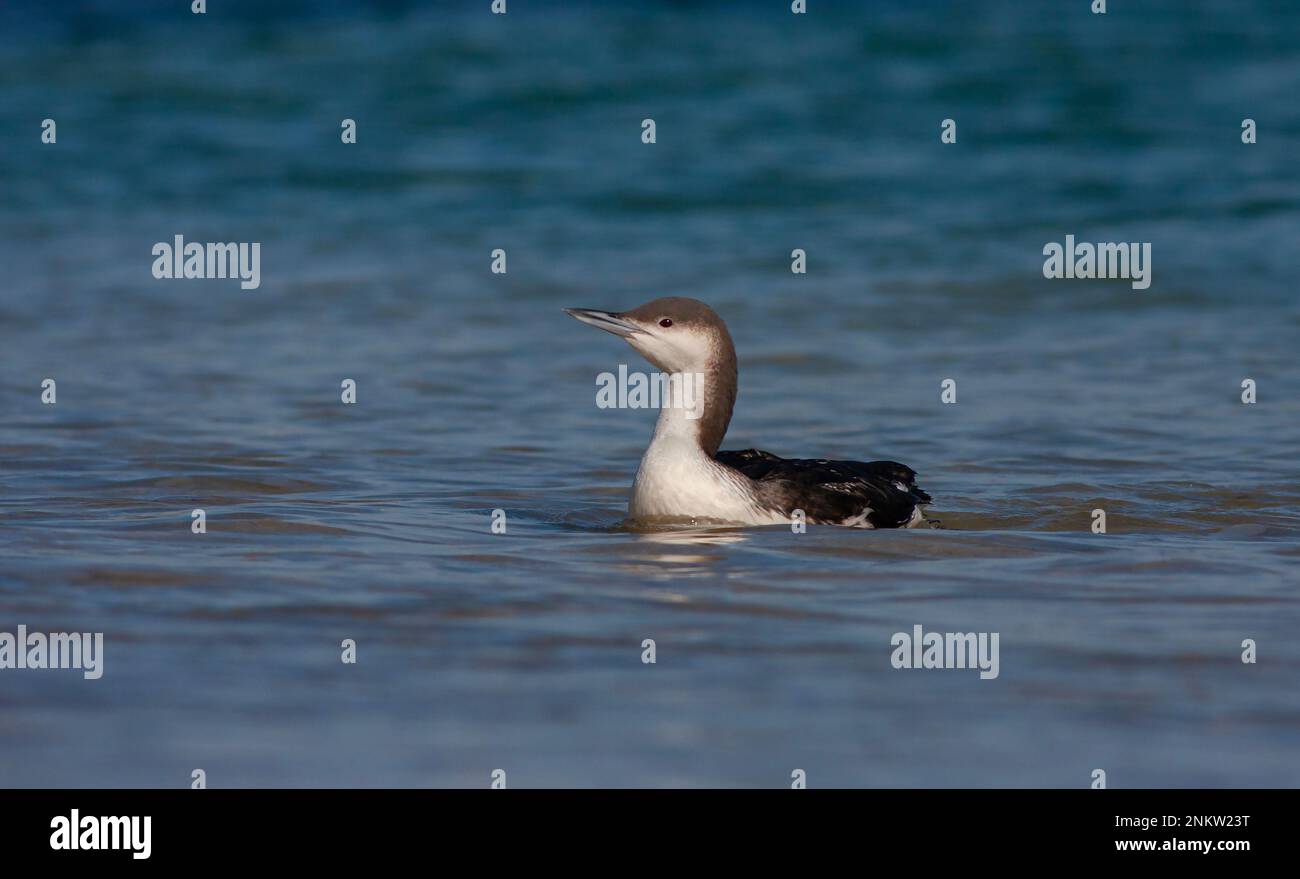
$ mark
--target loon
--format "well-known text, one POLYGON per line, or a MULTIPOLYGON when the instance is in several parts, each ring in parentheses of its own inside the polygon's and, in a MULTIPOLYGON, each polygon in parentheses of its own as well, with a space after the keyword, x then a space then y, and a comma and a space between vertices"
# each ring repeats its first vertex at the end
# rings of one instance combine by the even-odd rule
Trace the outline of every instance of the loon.
POLYGON ((738 377, 735 349, 725 323, 706 303, 686 297, 665 297, 652 300, 632 310, 619 313, 585 308, 565 308, 565 312, 578 320, 621 337, 656 368, 669 375, 702 376, 702 410, 664 404, 635 478, 628 509, 631 519, 689 519, 741 525, 790 524, 799 509, 806 523, 867 528, 917 527, 927 522, 920 507, 931 502, 930 496, 915 485, 915 471, 893 461, 860 462, 819 459, 786 459, 761 450, 718 451, 733 413, 738 377))

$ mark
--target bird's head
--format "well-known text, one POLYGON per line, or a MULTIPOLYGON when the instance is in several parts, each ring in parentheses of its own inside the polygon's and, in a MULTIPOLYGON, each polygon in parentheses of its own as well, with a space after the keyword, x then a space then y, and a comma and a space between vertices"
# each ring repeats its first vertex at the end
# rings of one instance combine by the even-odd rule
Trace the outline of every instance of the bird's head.
POLYGON ((734 349, 725 322, 705 303, 686 297, 664 297, 655 299, 629 311, 617 312, 580 308, 565 308, 566 313, 581 321, 621 337, 655 367, 666 373, 706 373, 726 363, 734 364, 734 349))

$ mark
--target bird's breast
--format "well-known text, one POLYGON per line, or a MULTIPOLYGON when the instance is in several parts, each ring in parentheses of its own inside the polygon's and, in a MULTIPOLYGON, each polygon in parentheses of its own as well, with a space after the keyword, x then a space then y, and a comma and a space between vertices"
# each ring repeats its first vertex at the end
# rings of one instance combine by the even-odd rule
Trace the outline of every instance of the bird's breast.
POLYGON ((634 482, 628 513, 634 518, 660 517, 706 519, 739 524, 786 524, 789 520, 781 511, 761 509, 750 480, 743 475, 713 460, 697 444, 684 440, 654 441, 643 457, 634 482))

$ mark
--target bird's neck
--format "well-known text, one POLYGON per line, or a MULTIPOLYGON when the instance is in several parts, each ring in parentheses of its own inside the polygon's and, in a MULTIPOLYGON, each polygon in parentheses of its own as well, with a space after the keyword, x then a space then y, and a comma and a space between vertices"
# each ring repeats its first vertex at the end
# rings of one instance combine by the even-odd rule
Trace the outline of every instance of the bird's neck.
POLYGON ((660 412, 650 448, 682 444, 694 445, 707 457, 711 457, 718 451, 731 419, 737 390, 737 376, 734 352, 729 355, 716 357, 700 372, 674 374, 669 381, 674 386, 660 412))

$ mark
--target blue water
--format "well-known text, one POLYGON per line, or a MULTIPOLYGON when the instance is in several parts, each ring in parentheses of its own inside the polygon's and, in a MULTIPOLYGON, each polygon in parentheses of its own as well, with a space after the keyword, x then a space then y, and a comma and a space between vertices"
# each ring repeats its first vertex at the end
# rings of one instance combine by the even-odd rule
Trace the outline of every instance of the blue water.
POLYGON ((0 785, 185 787, 198 767, 212 786, 486 786, 499 767, 513 786, 785 786, 800 767, 812 786, 1087 786, 1099 767, 1112 787, 1300 785, 1300 525, 1297 262, 1300 221, 1300 6, 1283 2, 1117 3, 1097 17, 1082 3, 820 3, 800 17, 783 5, 510 3, 504 18, 471 4, 212 4, 204 17, 177 3, 7 3, 0 22, 0 630, 104 632, 104 677, 64 670, 0 670, 0 785), (727 320, 741 356, 741 394, 726 446, 792 455, 901 460, 916 469, 942 528, 894 532, 814 528, 639 530, 624 525, 627 492, 654 415, 595 407, 597 373, 645 366, 620 342, 566 318, 562 305, 625 309, 666 293, 704 298, 727 320), (1042 247, 1065 237, 1152 243, 1152 283, 1044 279, 1042 247), (1000 633, 1000 675, 892 669, 890 636, 924 629, 1000 633), (153 279, 151 247, 180 233, 188 240, 261 242, 261 282, 153 279), (808 251, 807 275, 790 273, 791 249, 808 251), (358 143, 340 143, 341 119, 357 120, 358 143), (207 534, 190 533, 191 509, 207 510, 207 534), (490 272, 492 249, 508 251, 508 274, 490 272), (957 144, 939 142, 942 119, 957 120, 957 144), (1258 143, 1241 143, 1241 119, 1257 120, 1258 143), (57 144, 40 143, 42 119, 57 120, 57 144), (44 378, 57 379, 57 404, 40 403, 44 378), (339 402, 344 378, 357 381, 357 404, 339 402), (1107 534, 1091 533, 1093 508, 1107 510, 1107 534), (1242 379, 1256 380, 1258 403, 1241 403, 1242 379), (1257 642, 1258 663, 1241 663, 1242 640, 1257 642), (946 378, 957 381, 957 404, 939 402, 946 378), (657 143, 640 142, 645 117, 656 119, 657 143), (357 641, 357 664, 339 661, 346 638, 357 641), (656 641, 657 663, 642 664, 642 640, 656 641))

